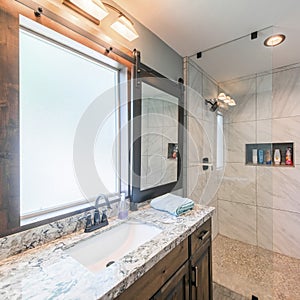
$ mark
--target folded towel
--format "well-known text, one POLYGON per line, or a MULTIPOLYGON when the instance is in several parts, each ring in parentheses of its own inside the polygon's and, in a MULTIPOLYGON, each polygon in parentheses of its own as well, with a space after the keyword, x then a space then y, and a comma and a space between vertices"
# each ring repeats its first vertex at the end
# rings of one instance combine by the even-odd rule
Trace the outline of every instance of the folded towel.
POLYGON ((165 211, 173 215, 178 216, 188 211, 193 209, 194 205, 194 201, 190 200, 192 199, 185 198, 168 193, 168 194, 163 195, 158 197, 151 200, 150 204, 153 208, 158 210, 165 211))

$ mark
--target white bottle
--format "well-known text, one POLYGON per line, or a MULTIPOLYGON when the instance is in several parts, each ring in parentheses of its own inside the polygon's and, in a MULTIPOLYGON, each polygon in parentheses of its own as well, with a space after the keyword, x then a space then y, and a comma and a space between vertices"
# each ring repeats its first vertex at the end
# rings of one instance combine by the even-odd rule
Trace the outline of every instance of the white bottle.
POLYGON ((281 156, 280 149, 275 149, 274 154, 274 164, 276 165, 280 165, 281 161, 281 156))
POLYGON ((121 199, 119 205, 118 214, 118 218, 121 219, 126 219, 128 216, 128 208, 125 197, 125 193, 121 193, 121 199))
POLYGON ((252 162, 253 164, 257 164, 258 161, 257 156, 257 149, 252 149, 252 162))

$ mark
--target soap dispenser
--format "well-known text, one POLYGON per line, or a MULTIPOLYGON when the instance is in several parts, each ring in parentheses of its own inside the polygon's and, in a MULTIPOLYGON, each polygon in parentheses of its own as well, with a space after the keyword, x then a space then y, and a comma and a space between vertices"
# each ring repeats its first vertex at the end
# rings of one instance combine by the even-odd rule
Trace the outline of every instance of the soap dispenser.
POLYGON ((128 216, 128 209, 125 197, 125 193, 121 193, 121 199, 119 205, 118 214, 118 218, 121 219, 126 219, 128 216))

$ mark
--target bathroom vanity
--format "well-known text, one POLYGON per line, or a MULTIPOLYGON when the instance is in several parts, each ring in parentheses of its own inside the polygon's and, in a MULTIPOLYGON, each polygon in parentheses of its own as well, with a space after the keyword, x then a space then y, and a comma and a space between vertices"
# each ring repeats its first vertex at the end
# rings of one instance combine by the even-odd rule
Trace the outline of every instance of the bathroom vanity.
MULTIPOLYGON (((171 297, 179 299, 212 299, 211 288, 211 217, 215 208, 195 205, 194 209, 182 216, 176 218, 164 212, 158 211, 147 205, 135 212, 131 212, 127 221, 110 219, 109 225, 91 233, 76 233, 0 261, 0 299, 16 299, 22 297, 22 299, 74 299, 80 297, 88 299, 165 299, 171 297), (124 223, 132 221, 150 225, 162 230, 152 238, 120 258, 108 267, 96 271, 92 271, 69 254, 69 249, 92 238, 98 238, 101 245, 101 234, 113 232, 124 223)), ((85 255, 89 256, 89 248, 85 251, 85 255)), ((100 246, 105 249, 105 244, 100 246)))
POLYGON ((212 299, 212 285, 211 242, 211 219, 209 219, 177 246, 167 255, 145 274, 117 298, 118 300, 135 299, 141 299, 141 294, 143 299, 151 299, 155 300, 162 299, 178 299, 205 300, 212 299))

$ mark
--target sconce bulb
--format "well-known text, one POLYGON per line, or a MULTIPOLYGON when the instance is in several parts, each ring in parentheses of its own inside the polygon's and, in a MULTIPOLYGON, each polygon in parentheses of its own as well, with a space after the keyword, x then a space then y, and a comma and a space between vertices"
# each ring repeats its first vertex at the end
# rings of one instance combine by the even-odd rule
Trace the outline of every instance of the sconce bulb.
POLYGON ((227 98, 226 97, 225 93, 219 93, 218 98, 219 100, 223 101, 227 98))
POLYGON ((235 106, 236 104, 235 100, 234 99, 230 99, 230 101, 228 103, 229 106, 235 106))
POLYGON ((226 96, 225 100, 223 101, 228 104, 229 102, 230 104, 231 98, 230 96, 226 96))

